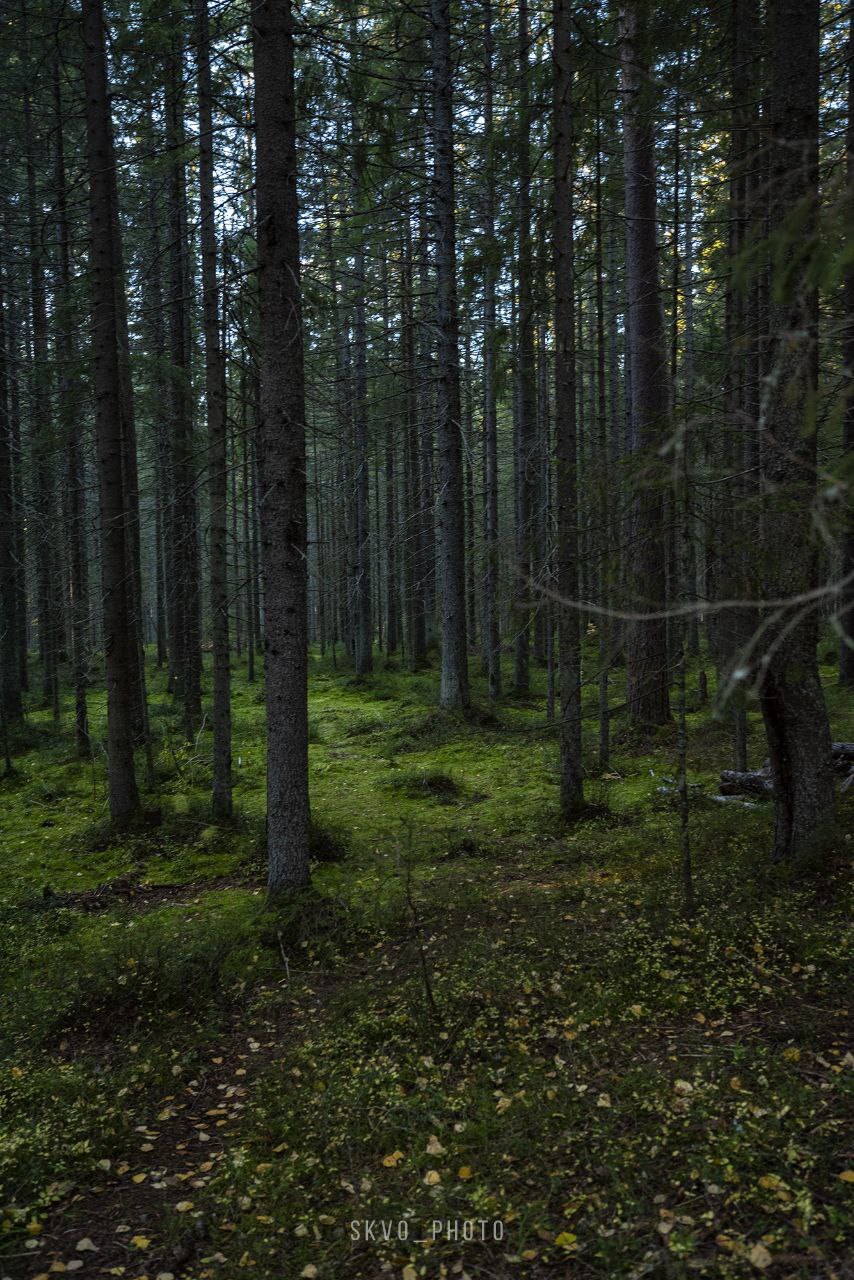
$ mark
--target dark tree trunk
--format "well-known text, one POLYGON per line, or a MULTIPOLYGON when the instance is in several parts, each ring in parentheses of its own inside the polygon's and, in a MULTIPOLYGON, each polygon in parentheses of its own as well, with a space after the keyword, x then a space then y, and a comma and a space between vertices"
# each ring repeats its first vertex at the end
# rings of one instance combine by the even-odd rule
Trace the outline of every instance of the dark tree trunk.
POLYGON ((89 615, 88 580, 85 529, 85 483, 80 424, 81 405, 73 363, 75 358, 74 319, 72 312, 72 285, 63 130, 63 118, 58 67, 54 64, 54 90, 56 145, 56 207, 59 259, 58 335, 60 417, 66 454, 67 524, 72 665, 75 706, 75 739, 79 754, 86 755, 90 750, 87 699, 86 654, 89 615))
POLYGON ((50 412, 50 370, 48 356, 48 332, 42 219, 39 212, 35 175, 35 147, 30 96, 28 92, 24 99, 26 151, 27 210, 30 274, 30 296, 32 316, 32 403, 31 448, 33 483, 33 513, 37 591, 39 643, 42 665, 42 693, 44 705, 52 708, 54 719, 59 718, 59 659, 62 597, 58 590, 59 579, 52 535, 56 499, 53 469, 53 433, 50 412))
MULTIPOLYGON (((668 434, 670 413, 669 374, 658 264, 654 108, 647 58, 648 0, 630 0, 622 5, 620 29, 622 72, 626 231, 627 322, 631 376, 631 424, 636 490, 631 531, 631 607, 640 614, 663 613, 665 606, 667 542, 665 524, 664 476, 658 452, 668 434)), ((630 719, 637 725, 662 725, 670 719, 666 618, 661 617, 637 619, 629 628, 627 640, 627 700, 630 719)))
POLYGON ((354 388, 353 405, 355 502, 354 507, 354 547, 355 553, 354 612, 355 670, 360 676, 373 671, 373 652, 372 592, 369 481, 368 425, 367 338, 365 289, 365 264, 362 231, 360 227, 357 232, 360 238, 355 257, 354 271, 357 290, 354 309, 354 388))
POLYGON ((108 789, 111 818, 120 825, 132 819, 139 805, 134 766, 132 711, 136 656, 134 649, 127 572, 127 508, 123 453, 126 437, 122 416, 123 401, 120 375, 116 307, 116 275, 112 170, 115 164, 106 77, 105 36, 100 0, 82 0, 86 105, 86 131, 90 202, 90 274, 91 278, 96 449, 99 495, 104 644, 108 717, 108 789))
POLYGON ((770 311, 770 333, 774 348, 761 411, 762 443, 765 597, 793 601, 767 620, 760 697, 770 754, 775 806, 774 859, 800 855, 818 829, 832 817, 834 809, 830 730, 816 660, 818 618, 815 605, 796 602, 817 585, 817 552, 810 533, 810 508, 815 496, 817 443, 814 404, 818 380, 818 297, 802 246, 814 231, 818 208, 819 0, 768 0, 770 86, 767 119, 770 171, 770 233, 776 237, 775 268, 777 275, 770 311))
POLYGON ((307 676, 306 460, 303 355, 297 191, 293 27, 289 0, 262 0, 251 13, 255 88, 257 225, 260 338, 262 485, 261 516, 268 755, 267 764, 267 814, 268 888, 272 894, 294 889, 309 883, 308 836, 309 826, 307 676))
POLYGON ((434 173, 434 206, 436 249, 436 292, 437 372, 438 504, 439 515, 437 555, 441 612, 442 657, 441 661, 440 704, 447 708, 465 708, 469 702, 465 605, 464 514, 460 397, 459 340, 457 301, 452 85, 453 67, 451 52, 450 0, 431 0, 434 173))
POLYGON ((7 370, 7 321, 5 295, 5 263, 0 263, 0 702, 4 726, 19 722, 23 715, 18 654, 18 609, 15 556, 16 544, 16 527, 21 517, 15 499, 13 437, 11 409, 7 370))
POLYGON ((201 720, 201 667, 199 573, 196 491, 196 476, 191 375, 189 298, 190 280, 188 257, 186 172, 184 150, 183 93, 181 20, 177 13, 173 15, 172 49, 167 60, 167 134, 170 162, 168 181, 170 274, 169 285, 169 338, 171 358, 172 476, 173 485, 171 534, 174 549, 175 585, 173 596, 173 642, 176 649, 177 693, 181 699, 186 737, 191 741, 201 720))
POLYGON ((533 513, 536 442, 536 394, 534 344, 533 268, 531 225, 530 156, 530 80, 528 15, 527 0, 518 0, 517 62, 518 72, 518 132, 516 142, 518 174, 518 262, 515 389, 516 409, 515 489, 516 493, 514 611, 514 692, 527 695, 530 687, 531 600, 533 589, 533 513))
POLYGON ((571 0, 554 0, 553 97, 554 135, 555 400, 555 440, 557 536, 557 568, 560 707, 559 742, 560 746, 561 810, 568 817, 583 807, 583 783, 581 750, 580 641, 579 617, 576 606, 578 591, 576 388, 575 363, 574 197, 574 130, 572 20, 571 0))
MULTIPOLYGON (((849 483, 849 498, 844 517, 841 569, 842 587, 842 606, 840 612, 841 641, 840 648, 839 673, 841 684, 854 687, 854 501, 849 483)), ((848 381, 847 400, 843 422, 843 456, 849 460, 854 456, 854 266, 849 265, 843 284, 843 361, 848 381)), ((846 154, 847 176, 846 199, 847 228, 854 226, 854 8, 849 19, 846 154)))
POLYGON ((498 600, 499 520, 498 507, 497 402, 496 360, 497 356, 496 291, 498 245, 495 234, 495 140, 493 102, 493 67, 494 47, 491 1, 484 0, 484 135, 486 150, 484 169, 484 231, 485 243, 483 285, 483 521, 484 551, 482 587, 482 646, 490 700, 497 700, 501 695, 501 663, 498 600))
POLYGON ((217 249, 215 225, 213 131, 208 0, 196 0, 199 118, 199 190, 200 194, 204 336, 205 342, 205 390, 208 436, 208 468, 210 507, 210 598, 213 657, 213 762, 212 811, 215 817, 230 817, 232 810, 228 557, 227 532, 227 433, 224 354, 221 342, 217 286, 217 249))

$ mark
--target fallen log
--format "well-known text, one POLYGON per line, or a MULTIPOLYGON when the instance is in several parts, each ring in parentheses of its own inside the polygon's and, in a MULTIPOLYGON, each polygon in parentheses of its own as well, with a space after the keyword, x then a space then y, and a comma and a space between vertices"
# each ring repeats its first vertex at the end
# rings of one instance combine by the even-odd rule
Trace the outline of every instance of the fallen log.
POLYGON ((725 770, 720 774, 719 794, 726 795, 755 794, 765 796, 773 795, 773 786, 769 772, 764 771, 746 772, 730 770, 725 770))
MULTIPOLYGON (((757 771, 745 771, 725 770, 720 774, 719 794, 726 796, 746 794, 769 796, 773 794, 773 786, 770 770, 770 762, 765 760, 761 769, 757 771)), ((852 780, 854 776, 854 743, 832 743, 832 757, 835 770, 847 776, 843 784, 844 791, 853 785, 852 780)))

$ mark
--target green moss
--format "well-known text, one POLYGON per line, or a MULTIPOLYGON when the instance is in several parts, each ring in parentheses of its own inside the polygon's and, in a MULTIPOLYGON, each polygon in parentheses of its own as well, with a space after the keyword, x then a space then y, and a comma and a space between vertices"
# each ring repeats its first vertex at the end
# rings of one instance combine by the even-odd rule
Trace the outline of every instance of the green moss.
MULTIPOLYGON (((812 867, 797 875, 769 867, 770 807, 721 806, 708 799, 730 754, 729 724, 699 706, 689 713, 690 820, 700 912, 689 925, 680 916, 678 811, 666 789, 677 768, 674 731, 638 740, 614 717, 611 768, 587 779, 592 809, 570 825, 560 820, 556 734, 545 713, 545 673, 535 669, 532 698, 491 708, 477 673, 471 716, 436 711, 437 673, 387 668, 362 681, 313 654, 310 685, 313 894, 270 912, 263 901, 264 711, 261 687, 234 671, 234 821, 210 821, 208 739, 183 744, 162 673, 150 671, 157 788, 143 798, 150 819, 117 837, 107 821, 103 767, 104 691, 92 691, 93 760, 81 762, 45 712, 33 711, 14 743, 17 774, 0 783, 0 1178, 11 1196, 0 1252, 19 1253, 26 1215, 55 1199, 63 1179, 85 1181, 96 1162, 121 1150, 175 1077, 192 1071, 229 1027, 289 1027, 250 1099, 242 1132, 208 1197, 212 1253, 224 1255, 223 1273, 276 1280, 316 1265, 320 1277, 394 1275, 411 1263, 431 1276, 463 1264, 471 1274, 561 1274, 568 1264, 592 1276, 750 1275, 749 1249, 762 1237, 768 1250, 828 1271, 840 1263, 845 1211, 837 1133, 844 1112, 847 903, 840 863, 854 806, 850 792, 812 867), (508 1241, 499 1246, 353 1247, 348 1224, 355 1218, 503 1217, 508 1241), (90 890, 126 873, 163 894, 85 914, 60 896, 90 890), (237 886, 210 892, 205 882, 224 875, 237 886)), ((837 738, 854 738, 854 712, 829 665, 822 673, 837 738)), ((596 688, 584 685, 586 759, 595 759, 596 688)), ((748 711, 751 762, 765 755, 755 707, 748 711)), ((624 672, 614 671, 611 701, 623 702, 624 672)), ((65 690, 62 711, 67 731, 73 706, 65 690)))

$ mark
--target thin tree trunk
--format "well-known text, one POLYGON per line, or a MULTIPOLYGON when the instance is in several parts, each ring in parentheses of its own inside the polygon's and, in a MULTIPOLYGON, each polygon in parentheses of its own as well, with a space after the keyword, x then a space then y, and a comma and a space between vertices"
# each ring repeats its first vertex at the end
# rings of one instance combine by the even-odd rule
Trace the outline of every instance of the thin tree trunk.
POLYGON ((0 265, 0 702, 5 730, 12 723, 18 723, 23 717, 18 650, 17 588, 15 555, 16 545, 16 527, 20 519, 20 512, 15 500, 15 461, 13 451, 13 433, 10 396, 7 373, 7 319, 5 295, 5 260, 0 265))
POLYGON ((489 696, 495 702, 501 695, 500 636, 497 591, 499 546, 497 426, 497 389, 496 360, 497 354, 496 291, 498 243, 495 234, 495 137, 493 111, 493 68, 494 46, 491 0, 484 0, 484 135, 486 150, 484 169, 484 226, 485 246, 483 280, 483 465, 484 500, 483 513, 484 559, 482 586, 482 641, 489 696))
MULTIPOLYGON (((842 541, 841 577, 842 581, 842 604, 839 616, 841 635, 839 666, 839 678, 843 685, 854 686, 854 503, 849 482, 849 500, 846 510, 842 541)), ((843 284, 843 361, 848 380, 847 399, 843 422, 843 457, 849 461, 854 455, 854 265, 849 265, 843 284)), ((846 152, 846 210, 848 227, 854 226, 854 7, 849 20, 846 152)))
POLYGON ((436 246, 436 329, 438 337, 437 413, 439 510, 437 555, 441 598, 441 651, 440 704, 447 708, 466 708, 469 702, 465 600, 463 487, 461 433, 459 348, 457 303, 452 74, 450 0, 431 0, 434 173, 434 207, 436 246))
POLYGON ((232 813, 230 669, 227 522, 227 427, 225 393, 225 360, 220 337, 217 273, 217 246, 215 225, 213 131, 208 0, 196 0, 196 18, 199 118, 199 180, 205 362, 205 390, 208 436, 208 468, 210 507, 210 598, 213 658, 213 753, 212 810, 214 817, 227 818, 232 813))
POLYGON ((526 695, 530 687, 530 663, 531 599, 533 587, 533 477, 536 448, 536 385, 535 381, 532 238, 531 234, 530 147, 531 118, 528 13, 527 0, 518 0, 517 60, 518 78, 518 132, 516 142, 518 174, 518 243, 516 353, 516 423, 515 478, 516 500, 514 607, 514 693, 526 695))
POLYGON ((78 753, 86 756, 90 750, 87 701, 86 648, 89 609, 87 564, 85 534, 85 483, 79 418, 81 407, 73 366, 75 353, 72 308, 72 282, 61 98, 58 66, 54 63, 54 91, 56 146, 56 209, 59 256, 59 276, 60 294, 57 311, 60 322, 58 337, 60 368, 60 415, 65 446, 68 512, 69 586, 71 622, 72 675, 75 703, 75 737, 78 753))
POLYGON ((561 810, 569 818, 583 806, 583 783, 581 746, 580 665, 579 616, 575 606, 578 594, 576 389, 575 360, 574 203, 574 130, 572 20, 571 0, 554 0, 553 95, 554 139, 555 404, 555 434, 557 543, 558 630, 560 698, 560 722, 559 726, 561 810))

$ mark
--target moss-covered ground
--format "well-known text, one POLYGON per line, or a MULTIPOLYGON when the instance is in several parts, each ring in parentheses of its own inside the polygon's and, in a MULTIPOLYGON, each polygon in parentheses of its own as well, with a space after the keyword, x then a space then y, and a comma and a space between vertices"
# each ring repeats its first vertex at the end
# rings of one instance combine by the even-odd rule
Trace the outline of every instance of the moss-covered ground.
MULTIPOLYGON (((690 921, 681 912, 679 816, 669 787, 676 771, 676 729, 639 740, 616 717, 610 769, 589 775, 590 814, 567 827, 558 818, 557 744, 538 671, 533 697, 488 708, 476 678, 477 713, 465 721, 436 711, 437 674, 385 669, 362 681, 314 656, 311 679, 311 768, 315 892, 287 910, 267 908, 263 893, 264 742, 262 690, 235 667, 235 820, 217 826, 208 817, 209 730, 188 747, 158 671, 150 671, 156 779, 140 829, 116 837, 105 820, 102 689, 92 689, 94 761, 78 760, 69 734, 70 696, 59 729, 33 696, 26 727, 14 740, 15 773, 0 786, 0 1278, 74 1274, 199 1280, 466 1277, 848 1276, 854 1155, 850 1130, 850 900, 845 865, 852 835, 852 792, 841 798, 839 820, 797 872, 769 865, 770 806, 714 800, 717 771, 729 764, 729 726, 696 704, 695 672, 689 678, 690 821, 698 910, 690 921)), ((823 668, 835 737, 854 739, 854 710, 823 668)), ((595 689, 585 688, 587 761, 595 759, 595 689)), ((762 728, 751 712, 751 763, 762 763, 762 728)))

